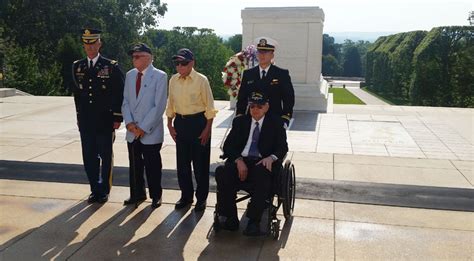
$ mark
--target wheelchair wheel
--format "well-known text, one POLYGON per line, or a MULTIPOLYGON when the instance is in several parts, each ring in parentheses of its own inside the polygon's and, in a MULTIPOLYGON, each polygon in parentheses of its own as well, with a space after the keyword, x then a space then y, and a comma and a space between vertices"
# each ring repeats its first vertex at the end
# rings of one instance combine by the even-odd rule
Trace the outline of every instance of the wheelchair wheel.
POLYGON ((295 188, 296 184, 295 179, 295 170, 294 165, 288 159, 285 163, 282 175, 282 184, 283 208, 283 212, 285 219, 289 219, 293 213, 295 201, 295 188))
POLYGON ((280 224, 279 220, 273 220, 271 223, 270 231, 271 235, 272 236, 274 240, 278 240, 280 231, 280 224))
POLYGON ((214 217, 213 228, 215 232, 219 232, 220 229, 219 216, 217 212, 217 207, 216 205, 216 210, 214 212, 214 217))

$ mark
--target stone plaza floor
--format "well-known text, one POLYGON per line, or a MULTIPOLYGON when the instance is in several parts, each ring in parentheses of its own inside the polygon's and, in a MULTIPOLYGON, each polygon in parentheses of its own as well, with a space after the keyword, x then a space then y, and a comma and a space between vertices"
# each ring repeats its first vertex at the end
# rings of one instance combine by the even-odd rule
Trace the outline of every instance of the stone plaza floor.
MULTIPOLYGON (((153 211, 148 201, 135 210, 121 205, 128 196, 127 177, 128 159, 123 127, 118 131, 114 148, 116 172, 110 201, 103 205, 88 205, 85 200, 89 193, 85 174, 81 172, 82 157, 72 97, 14 96, 0 99, 0 260, 35 260, 42 259, 73 260, 111 260, 115 259, 146 260, 363 260, 474 260, 474 189, 474 109, 393 106, 385 105, 334 105, 334 113, 296 112, 288 136, 290 151, 287 157, 295 164, 297 177, 297 198, 293 219, 285 220, 281 215, 282 231, 279 239, 245 237, 239 232, 213 232, 212 226, 215 195, 211 189, 207 210, 203 214, 194 212, 192 208, 176 212, 173 204, 179 197, 175 176, 175 146, 166 130, 162 152, 165 189, 163 206, 153 211)), ((228 109, 228 102, 216 101, 219 112, 213 124, 212 136, 211 171, 220 163, 220 146, 232 119, 233 111, 228 109)), ((244 202, 239 207, 240 215, 244 214, 245 206, 244 202)), ((241 228, 246 226, 243 218, 241 228)))

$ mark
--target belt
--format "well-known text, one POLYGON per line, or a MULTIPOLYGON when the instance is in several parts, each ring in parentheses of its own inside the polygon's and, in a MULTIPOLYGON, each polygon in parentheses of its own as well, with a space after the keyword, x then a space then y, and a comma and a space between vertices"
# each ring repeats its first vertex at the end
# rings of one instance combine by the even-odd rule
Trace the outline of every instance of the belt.
POLYGON ((178 118, 185 119, 197 118, 201 116, 204 116, 204 112, 205 111, 193 114, 184 115, 176 113, 176 117, 178 118))

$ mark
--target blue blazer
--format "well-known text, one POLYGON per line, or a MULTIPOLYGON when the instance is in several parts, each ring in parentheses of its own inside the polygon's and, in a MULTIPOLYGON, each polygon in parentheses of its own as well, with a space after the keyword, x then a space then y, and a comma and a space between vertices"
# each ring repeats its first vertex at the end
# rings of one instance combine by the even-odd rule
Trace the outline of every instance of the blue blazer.
MULTIPOLYGON (((125 81, 124 94, 124 98, 122 106, 122 112, 125 124, 135 122, 137 126, 144 130, 145 134, 140 140, 142 144, 156 144, 163 143, 164 130, 163 123, 163 114, 166 106, 167 96, 167 74, 161 70, 156 69, 151 63, 142 78, 140 91, 138 97, 136 95, 136 81, 138 70, 135 68, 127 72, 125 81)), ((131 143, 135 138, 132 132, 127 131, 126 136, 126 140, 131 143)))

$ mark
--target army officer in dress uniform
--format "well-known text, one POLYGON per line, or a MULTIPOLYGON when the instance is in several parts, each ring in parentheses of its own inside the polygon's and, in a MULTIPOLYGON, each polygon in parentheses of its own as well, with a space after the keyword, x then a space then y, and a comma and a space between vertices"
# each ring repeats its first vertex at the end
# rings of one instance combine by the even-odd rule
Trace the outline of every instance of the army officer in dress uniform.
POLYGON ((112 182, 113 156, 112 146, 115 136, 115 129, 119 128, 122 121, 121 107, 123 99, 124 77, 116 61, 108 59, 100 55, 99 51, 102 44, 100 38, 101 31, 87 28, 82 30, 82 41, 87 57, 74 62, 72 68, 73 79, 75 84, 72 88, 76 109, 78 126, 80 133, 84 166, 90 185, 91 193, 88 199, 89 203, 97 202, 102 203, 107 202, 112 182))
POLYGON ((257 51, 257 57, 260 65, 244 71, 241 86, 238 95, 238 99, 236 107, 237 111, 237 116, 244 115, 247 109, 247 103, 250 93, 255 92, 260 92, 265 94, 269 99, 269 103, 270 107, 268 113, 276 115, 282 118, 284 124, 287 128, 292 117, 294 104, 294 90, 288 70, 280 68, 272 63, 274 56, 274 52, 277 44, 276 41, 268 37, 260 37, 256 39, 257 51))

